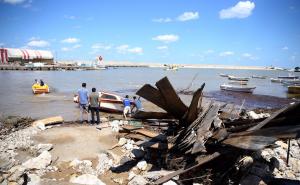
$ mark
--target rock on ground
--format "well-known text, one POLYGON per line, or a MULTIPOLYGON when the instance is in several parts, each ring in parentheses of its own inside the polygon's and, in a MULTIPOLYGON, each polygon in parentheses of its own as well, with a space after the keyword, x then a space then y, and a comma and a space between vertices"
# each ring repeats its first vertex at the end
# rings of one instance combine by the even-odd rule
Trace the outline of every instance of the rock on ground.
POLYGON ((28 181, 27 185, 40 185, 41 184, 41 180, 40 177, 35 174, 30 174, 28 175, 29 179, 29 183, 28 181))
POLYGON ((102 153, 98 155, 98 164, 96 168, 96 171, 98 175, 102 174, 107 170, 113 165, 113 161, 110 159, 109 159, 107 154, 103 153, 102 153))
POLYGON ((34 169, 32 170, 37 169, 43 169, 47 167, 51 162, 51 154, 47 151, 43 151, 39 156, 28 160, 22 164, 26 169, 31 169, 29 170, 34 169))
POLYGON ((147 169, 147 162, 144 160, 140 161, 137 163, 137 168, 144 171, 147 169))

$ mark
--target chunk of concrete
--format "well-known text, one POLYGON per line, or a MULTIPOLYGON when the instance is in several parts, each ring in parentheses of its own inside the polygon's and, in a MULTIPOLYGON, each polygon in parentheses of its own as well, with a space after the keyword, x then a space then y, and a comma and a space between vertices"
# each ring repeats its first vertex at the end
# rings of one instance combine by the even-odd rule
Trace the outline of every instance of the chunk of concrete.
POLYGON ((22 164, 26 169, 31 169, 29 170, 34 169, 32 170, 37 169, 43 169, 47 167, 51 162, 52 161, 51 157, 52 157, 50 153, 47 151, 43 151, 39 156, 28 160, 22 164))
POLYGON ((107 185, 101 181, 101 180, 96 177, 98 176, 88 174, 84 174, 82 175, 81 175, 77 177, 71 177, 70 182, 73 183, 81 184, 90 185, 107 185))
POLYGON ((137 163, 137 168, 140 170, 145 171, 147 168, 147 162, 144 160, 140 161, 137 163))

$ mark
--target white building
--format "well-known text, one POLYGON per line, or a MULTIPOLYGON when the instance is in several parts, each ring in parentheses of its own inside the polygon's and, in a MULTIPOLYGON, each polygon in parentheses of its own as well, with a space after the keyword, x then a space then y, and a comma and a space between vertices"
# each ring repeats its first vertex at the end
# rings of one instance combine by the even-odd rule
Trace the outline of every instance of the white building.
POLYGON ((29 62, 40 62, 50 64, 52 64, 54 58, 52 53, 50 52, 52 51, 40 50, 21 49, 11 48, 0 48, 0 64, 6 64, 16 62, 28 63, 29 62))

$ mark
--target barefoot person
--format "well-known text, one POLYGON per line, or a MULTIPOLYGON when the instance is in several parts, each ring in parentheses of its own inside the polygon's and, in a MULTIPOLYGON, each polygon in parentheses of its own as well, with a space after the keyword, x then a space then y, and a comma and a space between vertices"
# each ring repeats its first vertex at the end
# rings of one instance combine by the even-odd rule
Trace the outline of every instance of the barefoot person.
POLYGON ((126 115, 129 114, 131 114, 130 103, 129 97, 127 94, 123 100, 124 109, 123 110, 123 115, 126 121, 127 118, 126 115))
POLYGON ((82 124, 83 122, 83 115, 86 114, 87 116, 87 122, 89 122, 88 109, 87 105, 88 105, 89 101, 88 103, 88 90, 86 88, 86 83, 82 83, 82 88, 78 90, 78 100, 80 111, 80 120, 82 124))
POLYGON ((96 88, 92 88, 92 92, 89 97, 90 106, 91 114, 91 124, 95 124, 95 120, 94 118, 96 112, 97 121, 96 122, 97 126, 100 122, 99 110, 100 106, 100 98, 98 93, 96 93, 96 88))

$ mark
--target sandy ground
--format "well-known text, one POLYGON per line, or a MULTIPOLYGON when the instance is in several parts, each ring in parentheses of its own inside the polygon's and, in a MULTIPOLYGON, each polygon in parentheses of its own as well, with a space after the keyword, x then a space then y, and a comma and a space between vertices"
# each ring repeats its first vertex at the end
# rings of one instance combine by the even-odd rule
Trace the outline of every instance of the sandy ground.
POLYGON ((36 143, 49 143, 53 144, 53 148, 50 153, 55 160, 58 156, 58 161, 70 161, 76 158, 81 160, 86 159, 91 159, 97 157, 97 154, 105 152, 118 142, 117 138, 115 136, 111 131, 112 130, 108 128, 100 130, 96 129, 96 126, 93 126, 85 124, 85 125, 68 126, 64 126, 56 127, 38 133, 33 139, 36 143))

